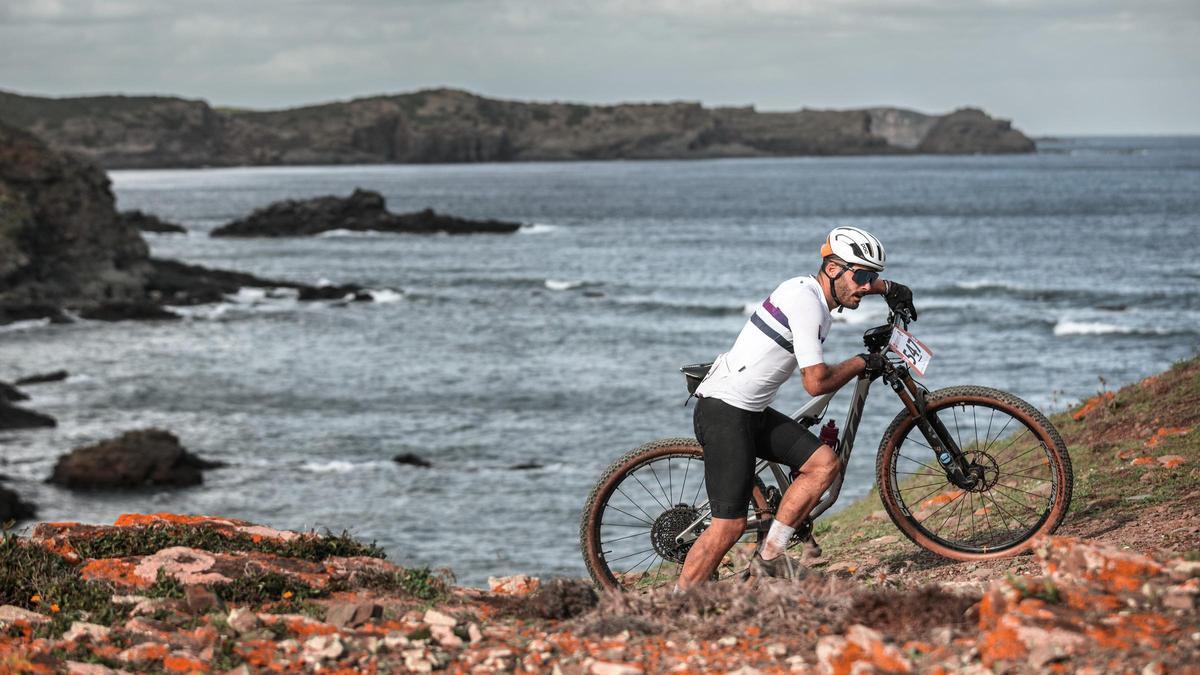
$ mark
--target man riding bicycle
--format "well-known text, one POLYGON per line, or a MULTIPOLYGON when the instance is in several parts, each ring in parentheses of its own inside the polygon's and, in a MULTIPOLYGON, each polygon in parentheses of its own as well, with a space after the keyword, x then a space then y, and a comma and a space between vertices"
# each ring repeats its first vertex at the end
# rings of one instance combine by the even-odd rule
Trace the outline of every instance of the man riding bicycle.
POLYGON ((883 294, 892 310, 906 310, 914 321, 917 317, 909 287, 879 278, 887 257, 879 239, 856 227, 834 227, 821 247, 822 267, 816 276, 795 277, 780 284, 751 316, 730 350, 719 356, 696 391, 698 399, 694 414, 695 433, 704 450, 705 482, 713 519, 688 552, 677 586, 682 590, 710 578, 724 556, 744 533, 756 457, 800 468, 797 476, 785 492, 768 533, 751 561, 750 574, 795 579, 806 571, 784 554, 797 525, 811 512, 840 469, 834 450, 793 419, 769 407, 782 384, 799 368, 806 391, 815 396, 835 391, 857 376, 883 369, 882 354, 863 354, 831 366, 823 361, 822 344, 832 323, 832 309, 857 309, 864 295, 883 294))

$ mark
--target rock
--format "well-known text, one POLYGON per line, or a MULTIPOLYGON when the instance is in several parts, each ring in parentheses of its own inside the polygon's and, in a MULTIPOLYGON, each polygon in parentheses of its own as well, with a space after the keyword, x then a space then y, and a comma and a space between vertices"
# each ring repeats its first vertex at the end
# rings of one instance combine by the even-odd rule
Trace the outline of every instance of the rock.
POLYGON ((600 661, 595 661, 590 666, 587 671, 590 675, 640 675, 646 671, 639 666, 622 663, 616 663, 600 661))
POLYGON ((1008 120, 994 119, 988 116, 981 110, 973 108, 962 108, 938 120, 916 147, 918 152, 944 154, 1013 153, 1033 153, 1036 147, 1033 141, 1020 132, 1012 128, 1008 120))
POLYGON ((544 468, 544 465, 534 462, 528 462, 526 463, 521 463, 513 465, 508 468, 511 470, 532 470, 544 468))
POLYGON ((223 463, 207 461, 193 455, 180 445, 177 437, 166 431, 154 429, 127 432, 118 438, 79 448, 60 457, 48 482, 75 488, 126 488, 146 486, 184 486, 202 484, 202 470, 221 467, 223 463))
POLYGON ((33 519, 36 515, 36 508, 33 504, 23 501, 16 492, 7 488, 0 487, 0 524, 10 521, 19 521, 33 519))
POLYGON ((456 649, 463 646, 463 640, 455 634, 452 628, 444 625, 432 625, 430 628, 431 635, 442 647, 450 649, 456 649))
POLYGON ((58 370, 56 371, 36 374, 20 378, 14 383, 18 386, 21 386, 62 381, 65 380, 70 376, 67 370, 58 370))
POLYGON ((314 664, 327 660, 335 660, 342 656, 346 648, 337 634, 330 635, 318 635, 310 638, 303 644, 303 656, 305 661, 314 664))
POLYGON ((14 386, 4 382, 0 382, 0 402, 14 402, 28 400, 30 397, 19 390, 14 386))
POLYGON ((40 321, 45 320, 52 324, 67 324, 72 323, 72 319, 65 315, 60 307, 44 303, 0 302, 0 326, 20 321, 40 321))
POLYGON ((146 213, 140 210, 128 210, 118 213, 121 222, 142 232, 167 233, 187 233, 187 229, 180 225, 164 221, 152 214, 146 213))
POLYGON ((1186 463, 1187 459, 1180 455, 1165 455, 1157 458, 1157 462, 1164 467, 1173 469, 1186 463))
POLYGON ((227 618, 227 624, 232 628, 240 635, 244 635, 258 629, 262 625, 256 613, 249 609, 240 607, 231 610, 227 618))
POLYGON ((913 665, 896 646, 884 644, 882 636, 879 632, 858 624, 849 626, 844 636, 829 636, 820 638, 816 649, 818 661, 823 672, 832 673, 869 672, 905 673, 913 671, 913 665))
POLYGON ((198 585, 192 585, 185 588, 185 602, 188 612, 194 615, 207 614, 211 612, 225 612, 225 603, 212 590, 198 585))
POLYGON ((453 617, 434 609, 428 609, 423 616, 422 621, 431 626, 438 626, 453 627, 457 625, 458 621, 453 617))
POLYGON ((341 628, 355 628, 370 621, 382 618, 383 614, 383 607, 377 604, 368 602, 337 602, 326 607, 325 622, 341 628))
POLYGON ((37 625, 50 621, 50 617, 35 612, 11 605, 4 605, 0 607, 0 626, 7 626, 19 621, 23 621, 33 625, 37 625))
POLYGON ((93 320, 113 322, 131 320, 180 320, 180 316, 152 302, 140 301, 136 302, 122 302, 104 303, 84 308, 80 313, 81 318, 93 320))
POLYGON ((63 634, 62 639, 68 641, 77 641, 86 639, 94 643, 101 643, 107 639, 111 629, 106 626, 80 621, 75 621, 67 631, 63 634))
POLYGON ((596 606, 599 598, 591 584, 583 580, 556 578, 541 585, 531 594, 525 604, 526 610, 533 615, 543 619, 564 620, 580 615, 596 606))
POLYGON ((413 453, 403 453, 393 457, 393 461, 400 464, 408 465, 426 468, 432 467, 432 463, 429 461, 413 453))
POLYGON ((89 306, 102 302, 135 302, 143 297, 143 279, 148 248, 137 230, 118 221, 109 179, 101 169, 79 158, 54 151, 38 138, 5 124, 0 124, 0 277, 6 281, 0 292, 0 305, 13 308, 22 306, 73 307, 89 306))
POLYGON ((895 535, 886 535, 870 540, 869 544, 880 545, 891 545, 899 542, 899 537, 895 535))
POLYGON ((510 233, 520 229, 520 224, 492 220, 476 221, 438 214, 429 209, 414 213, 398 215, 387 211, 384 198, 380 193, 358 188, 349 197, 325 196, 302 200, 286 200, 258 209, 245 218, 233 221, 212 231, 212 237, 274 237, 309 236, 332 230, 465 234, 474 233, 510 233))
POLYGON ((57 426, 56 420, 50 416, 0 401, 0 430, 40 428, 51 428, 57 426))
POLYGON ((502 577, 488 577, 489 588, 491 592, 504 595, 528 595, 537 589, 540 584, 540 580, 538 578, 520 574, 502 577))

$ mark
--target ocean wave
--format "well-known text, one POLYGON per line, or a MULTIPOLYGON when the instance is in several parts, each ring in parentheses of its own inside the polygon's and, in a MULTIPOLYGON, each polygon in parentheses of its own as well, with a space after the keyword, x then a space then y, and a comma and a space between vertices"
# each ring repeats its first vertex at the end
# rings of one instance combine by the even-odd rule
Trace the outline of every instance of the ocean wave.
POLYGON ((692 303, 640 298, 614 298, 612 302, 620 308, 636 310, 654 314, 668 313, 701 316, 745 316, 753 312, 758 303, 746 303, 733 305, 692 303))
POLYGON ((368 238, 384 236, 397 236, 397 233, 374 230, 352 230, 341 228, 320 232, 313 236, 316 238, 368 238))
POLYGON ((959 281, 951 285, 918 290, 915 294, 920 304, 920 298, 928 297, 942 299, 1013 299, 1044 303, 1060 303, 1116 311, 1129 307, 1187 309, 1200 307, 1200 297, 1193 293, 1155 291, 1122 291, 1109 288, 1096 290, 1090 289, 1048 288, 990 280, 959 281))
POLYGON ((600 282, 592 282, 580 280, 568 280, 546 279, 543 284, 546 289, 554 291, 564 291, 590 287, 594 287, 602 285, 600 282))
POLYGON ((25 331, 47 326, 51 324, 50 318, 41 318, 39 319, 23 320, 0 326, 0 333, 25 331))
POLYGON ((383 289, 370 289, 366 291, 371 297, 374 302, 380 304, 388 304, 402 301, 405 297, 404 292, 385 288, 383 289))
POLYGON ((527 225, 522 225, 517 232, 519 234, 527 234, 531 235, 536 234, 547 234, 555 231, 559 229, 559 226, 549 224, 535 223, 527 225))
POLYGON ((1084 335, 1127 335, 1160 336, 1176 334, 1185 334, 1189 332, 1152 327, 1138 327, 1122 325, 1098 321, 1081 321, 1064 319, 1054 323, 1053 334, 1058 337, 1084 335))
POLYGON ((313 473, 332 473, 343 474, 355 472, 376 470, 396 465, 393 461, 376 460, 361 462, 354 462, 346 460, 328 460, 326 461, 307 461, 300 466, 301 470, 313 473))

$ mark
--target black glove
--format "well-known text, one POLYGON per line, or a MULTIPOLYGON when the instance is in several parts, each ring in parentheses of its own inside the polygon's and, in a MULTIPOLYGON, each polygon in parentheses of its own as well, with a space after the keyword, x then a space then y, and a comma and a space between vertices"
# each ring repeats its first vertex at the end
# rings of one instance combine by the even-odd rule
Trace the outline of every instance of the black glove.
POLYGON ((917 321, 918 315, 912 300, 913 297, 910 288, 900 283, 889 281, 887 290, 885 296, 886 301, 890 309, 907 314, 912 321, 917 321))
POLYGON ((865 353, 858 355, 867 364, 864 373, 870 377, 873 377, 883 371, 885 362, 883 355, 879 353, 865 353))

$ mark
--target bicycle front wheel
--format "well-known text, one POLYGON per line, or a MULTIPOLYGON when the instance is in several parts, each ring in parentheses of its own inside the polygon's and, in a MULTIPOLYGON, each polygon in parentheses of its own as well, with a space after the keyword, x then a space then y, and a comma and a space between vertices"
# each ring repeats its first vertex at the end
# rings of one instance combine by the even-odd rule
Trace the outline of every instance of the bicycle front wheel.
POLYGON ((1024 401, 1008 393, 986 387, 964 386, 940 389, 927 397, 927 414, 936 415, 962 451, 975 478, 970 489, 952 484, 916 423, 917 418, 902 410, 885 433, 877 457, 876 473, 883 506, 896 526, 914 543, 937 554, 956 560, 987 560, 1015 555, 1030 548, 1036 535, 1053 533, 1063 521, 1070 503, 1073 479, 1070 457, 1056 429, 1040 412, 1024 401))
MULTIPOLYGON (((582 515, 580 530, 580 544, 588 571, 595 583, 606 590, 642 590, 675 583, 694 538, 686 533, 681 544, 679 535, 690 528, 692 534, 698 535, 710 521, 704 477, 703 450, 696 440, 689 438, 672 438, 649 443, 627 453, 612 464, 593 488, 582 515)), ((721 562, 714 576, 716 580, 735 578, 747 567, 759 535, 759 527, 751 526, 721 562)), ((770 517, 762 482, 756 479, 748 512, 752 525, 770 517)))

